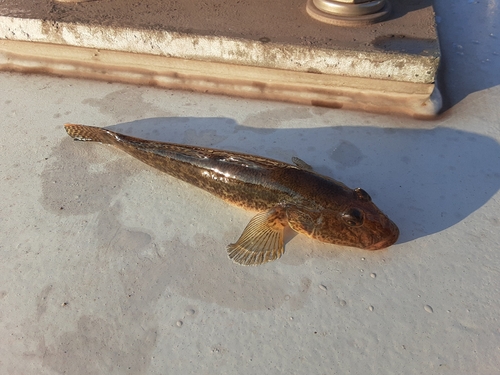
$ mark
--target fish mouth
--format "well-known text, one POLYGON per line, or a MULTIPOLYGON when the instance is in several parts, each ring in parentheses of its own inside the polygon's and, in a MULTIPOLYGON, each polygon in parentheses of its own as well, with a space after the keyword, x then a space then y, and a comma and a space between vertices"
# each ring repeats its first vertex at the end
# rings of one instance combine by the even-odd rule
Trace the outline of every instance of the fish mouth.
POLYGON ((399 236, 399 229, 394 225, 395 226, 390 229, 390 235, 377 242, 370 245, 370 246, 366 247, 367 250, 378 250, 386 248, 394 244, 397 240, 399 236))
POLYGON ((383 249, 388 247, 394 243, 394 241, 389 241, 386 239, 383 240, 372 245, 366 248, 368 250, 378 250, 383 249))

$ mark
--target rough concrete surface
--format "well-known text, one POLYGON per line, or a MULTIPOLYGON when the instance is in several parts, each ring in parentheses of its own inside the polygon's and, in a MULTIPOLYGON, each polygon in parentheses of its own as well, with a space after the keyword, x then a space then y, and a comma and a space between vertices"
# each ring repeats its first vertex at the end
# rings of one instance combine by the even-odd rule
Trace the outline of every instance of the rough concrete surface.
POLYGON ((156 55, 194 60, 220 62, 244 66, 254 66, 303 72, 328 74, 430 84, 434 83, 440 55, 431 0, 394 1, 394 11, 390 20, 370 26, 355 28, 342 28, 319 22, 306 15, 304 0, 282 0, 269 2, 242 1, 235 4, 218 0, 203 2, 196 1, 168 2, 153 0, 139 2, 118 0, 94 1, 79 3, 60 3, 47 0, 38 2, 6 0, 0 6, 0 39, 37 42, 156 55))
MULTIPOLYGON (((386 44, 391 45, 390 36, 405 35, 409 38, 419 40, 423 43, 436 38, 434 20, 427 15, 432 14, 432 0, 392 0, 393 14, 390 21, 359 28, 343 28, 321 23, 308 16, 305 10, 306 1, 300 0, 280 0, 269 2, 243 0, 233 3, 220 0, 201 1, 113 0, 100 0, 81 3, 60 3, 49 0, 41 0, 34 3, 29 0, 4 0, 0 5, 0 14, 23 18, 39 19, 55 22, 69 22, 73 23, 172 31, 209 36, 251 39, 265 43, 272 42, 301 45, 314 45, 318 47, 352 48, 367 51, 383 47, 383 36, 387 37, 386 44), (379 35, 382 29, 384 35, 379 35)), ((393 48, 400 50, 395 44, 393 48)))
POLYGON ((280 103, 262 102, 118 84, 9 73, 0 74, 1 141, 0 178, 0 374, 281 374, 497 374, 500 366, 500 326, 498 321, 500 280, 500 109, 500 62, 497 35, 499 24, 498 10, 480 2, 442 1, 437 4, 445 66, 441 75, 451 108, 434 122, 280 103), (298 235, 289 239, 282 259, 259 267, 241 267, 229 261, 224 247, 238 237, 252 214, 228 205, 197 189, 151 169, 112 147, 71 141, 62 129, 65 121, 104 126, 141 137, 242 151, 287 161, 298 155, 321 173, 335 177, 352 187, 362 186, 401 229, 399 242, 388 250, 373 252, 322 244, 298 235))

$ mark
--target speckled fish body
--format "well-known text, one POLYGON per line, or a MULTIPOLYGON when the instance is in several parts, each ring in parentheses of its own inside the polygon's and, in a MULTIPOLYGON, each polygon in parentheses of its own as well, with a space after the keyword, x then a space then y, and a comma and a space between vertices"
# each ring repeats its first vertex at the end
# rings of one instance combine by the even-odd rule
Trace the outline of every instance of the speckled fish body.
POLYGON ((283 231, 287 225, 297 232, 323 242, 372 250, 382 249, 391 245, 397 240, 399 233, 397 226, 372 202, 370 196, 362 189, 351 189, 338 181, 314 172, 311 167, 299 159, 294 159, 295 165, 253 155, 207 148, 145 140, 117 133, 106 129, 82 125, 65 124, 66 132, 76 140, 101 142, 115 146, 151 166, 207 191, 230 203, 246 209, 260 212, 250 222, 237 242, 228 246, 229 257, 238 263, 245 265, 256 265, 279 258, 284 252, 283 231))

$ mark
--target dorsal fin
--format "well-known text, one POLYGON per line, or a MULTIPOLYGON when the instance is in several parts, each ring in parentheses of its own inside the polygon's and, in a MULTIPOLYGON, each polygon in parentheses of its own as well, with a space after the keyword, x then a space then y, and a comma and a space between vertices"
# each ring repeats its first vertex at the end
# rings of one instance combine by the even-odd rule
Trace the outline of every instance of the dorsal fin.
POLYGON ((304 161, 297 157, 292 157, 292 162, 298 167, 305 170, 311 171, 313 170, 312 166, 311 166, 304 161))

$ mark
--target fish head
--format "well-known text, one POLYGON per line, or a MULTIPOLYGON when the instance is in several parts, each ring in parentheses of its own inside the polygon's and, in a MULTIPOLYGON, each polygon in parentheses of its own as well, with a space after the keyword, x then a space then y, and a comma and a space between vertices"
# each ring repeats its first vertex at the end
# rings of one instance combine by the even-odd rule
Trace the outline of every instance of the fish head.
POLYGON ((395 223, 388 218, 372 201, 370 196, 362 189, 358 188, 351 191, 353 199, 346 199, 339 205, 335 209, 327 208, 319 212, 311 232, 310 236, 324 242, 347 246, 356 247, 369 250, 379 250, 390 246, 396 242, 399 236, 399 230, 395 223))

